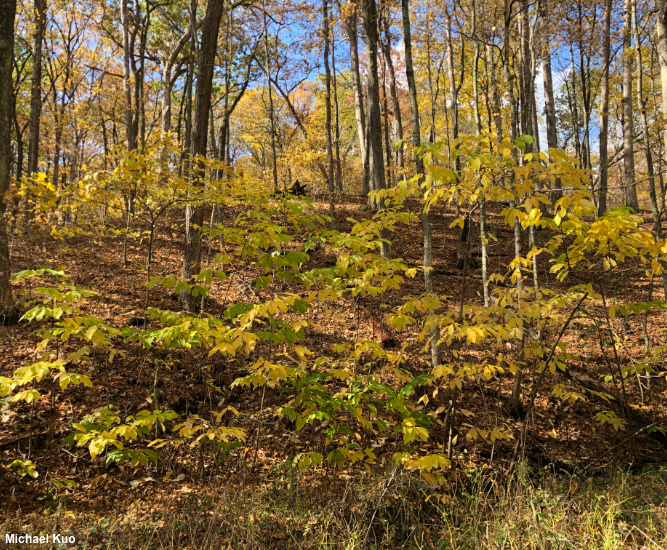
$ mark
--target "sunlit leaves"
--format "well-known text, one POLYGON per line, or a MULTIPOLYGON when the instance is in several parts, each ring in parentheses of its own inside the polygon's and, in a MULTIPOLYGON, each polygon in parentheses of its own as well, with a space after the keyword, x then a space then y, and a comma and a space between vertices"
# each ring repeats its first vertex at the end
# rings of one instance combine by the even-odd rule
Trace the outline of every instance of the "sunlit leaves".
POLYGON ((603 424, 609 424, 616 431, 624 431, 627 424, 627 421, 619 417, 612 411, 604 411, 596 414, 595 419, 598 423, 603 424))
POLYGON ((14 467, 18 469, 18 474, 23 477, 29 476, 35 479, 39 476, 36 465, 31 460, 27 460, 15 459, 10 465, 10 467, 14 467))
POLYGON ((141 411, 134 416, 127 416, 125 423, 121 423, 120 416, 110 406, 96 412, 85 419, 80 423, 75 423, 71 426, 76 430, 71 439, 79 446, 87 445, 91 458, 95 458, 105 452, 108 446, 113 446, 117 449, 107 454, 107 464, 114 462, 120 463, 129 462, 134 466, 138 464, 146 465, 149 460, 157 461, 159 457, 155 452, 148 449, 135 450, 126 448, 124 443, 130 443, 148 436, 156 423, 160 424, 164 431, 164 422, 176 418, 177 414, 172 411, 164 411, 156 410, 152 412, 145 410, 141 411))

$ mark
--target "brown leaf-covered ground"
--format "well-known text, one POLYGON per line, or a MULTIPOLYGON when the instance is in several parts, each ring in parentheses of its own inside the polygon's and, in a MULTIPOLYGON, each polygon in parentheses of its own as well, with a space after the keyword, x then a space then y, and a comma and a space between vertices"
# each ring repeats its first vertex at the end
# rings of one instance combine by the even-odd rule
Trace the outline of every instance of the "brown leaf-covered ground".
MULTIPOLYGON (((215 486, 262 486, 278 477, 278 464, 302 451, 324 451, 324 438, 311 424, 298 433, 291 424, 275 417, 273 410, 287 399, 278 390, 267 390, 260 415, 261 389, 229 388, 233 380, 246 374, 251 358, 222 359, 219 355, 209 359, 203 350, 193 349, 158 354, 168 362, 160 369, 157 393, 160 408, 205 415, 232 404, 242 415, 231 423, 248 429, 248 450, 235 451, 221 466, 212 464, 212 455, 205 458, 203 476, 197 475, 199 458, 195 450, 166 451, 160 466, 105 468, 101 458, 91 461, 87 449, 62 446, 61 441, 70 431, 70 423, 109 403, 129 415, 153 406, 156 354, 134 345, 118 344, 128 354, 109 365, 101 355, 93 355, 93 361, 71 370, 88 374, 95 384, 93 390, 78 385, 61 392, 53 383, 37 406, 10 403, 16 415, 3 414, 0 426, 0 494, 4 495, 0 515, 44 508, 47 478, 75 480, 78 488, 66 490, 69 510, 113 510, 122 516, 128 505, 172 509, 193 492, 202 497, 215 486), (37 481, 19 477, 9 463, 28 454, 41 472, 37 481), (207 365, 222 394, 213 394, 204 377, 207 365), (257 467, 251 472, 257 423, 260 427, 257 467), (49 444, 49 427, 52 417, 55 435, 49 444), (94 477, 107 474, 97 484, 90 484, 94 477)), ((86 301, 83 310, 120 329, 142 316, 145 288, 146 240, 129 239, 128 264, 122 268, 122 237, 112 235, 96 238, 80 236, 58 241, 37 230, 12 236, 12 271, 35 268, 40 264, 63 267, 74 283, 99 293, 86 301)), ((596 413, 606 409, 604 402, 592 398, 569 405, 541 391, 534 414, 529 417, 528 438, 523 452, 530 464, 574 469, 586 467, 596 457, 601 463, 642 465, 667 461, 667 451, 659 442, 643 433, 621 445, 630 432, 617 432, 592 420, 596 413)), ((372 318, 401 303, 403 296, 423 293, 422 278, 407 279, 402 288, 375 299, 364 298, 367 315, 360 315, 352 300, 346 298, 326 308, 317 306, 308 313, 307 347, 316 354, 332 355, 332 344, 374 338, 372 318)), ((449 297, 448 308, 457 309, 463 271, 456 268, 459 229, 449 227, 454 218, 453 209, 433 213, 435 293, 449 297)), ((462 392, 458 408, 473 412, 475 425, 487 427, 503 423, 519 433, 521 420, 511 417, 507 400, 513 379, 508 373, 487 384, 467 384, 462 392)), ((460 432, 453 449, 454 467, 508 467, 514 442, 467 441, 465 437, 467 418, 459 413, 455 422, 460 432)), ((0 329, 0 374, 6 376, 34 359, 40 323, 24 323, 0 329)), ((152 272, 156 274, 180 273, 183 225, 181 212, 173 211, 158 227, 152 272)), ((565 335, 568 351, 584 358, 568 366, 595 379, 609 370, 600 351, 597 333, 584 323, 574 323, 565 335)), ((216 315, 235 302, 266 300, 279 286, 254 291, 250 284, 259 273, 248 268, 226 283, 215 283, 205 311, 216 315)), ((639 405, 644 415, 660 425, 665 414, 664 393, 667 388, 664 377, 654 377, 650 388, 640 388, 637 379, 627 379, 625 390, 631 402, 639 405)), ((608 295, 638 303, 647 299, 648 285, 645 276, 625 265, 607 286, 608 295)), ((513 254, 512 233, 496 209, 488 215, 498 241, 490 246, 489 271, 503 273, 513 254)), ((393 254, 416 268, 422 261, 421 231, 419 221, 393 234, 393 254)), ((391 335, 398 347, 406 342, 411 361, 409 366, 415 373, 428 371, 423 343, 417 341, 417 326, 391 335)), ((481 271, 479 265, 478 227, 474 226, 465 303, 482 303, 481 271)), ((639 316, 629 315, 626 324, 616 318, 614 330, 627 336, 628 353, 639 358, 644 346, 639 316)), ((350 230, 349 216, 358 219, 370 216, 361 199, 347 196, 337 208, 338 229, 350 230)), ((304 477, 312 486, 357 475, 356 470, 326 468, 308 471, 304 477)), ((665 344, 665 317, 661 312, 649 315, 649 334, 653 348, 665 344)), ((169 292, 157 286, 150 294, 150 306, 178 309, 169 292)), ((549 273, 549 256, 539 255, 541 286, 549 288, 563 287, 549 273)), ((443 428, 436 426, 430 444, 432 452, 441 452, 446 439, 443 428)), ((325 248, 313 253, 308 267, 323 267, 331 258, 325 248)), ((430 400, 429 407, 445 404, 451 396, 444 390, 430 400)), ((495 352, 467 347, 470 358, 495 352)), ((226 210, 222 219, 231 221, 238 212, 226 210)), ((528 372, 525 393, 530 390, 533 373, 528 372)), ((628 360, 625 350, 619 352, 624 365, 628 360)), ((658 287, 652 298, 664 299, 658 287)), ((26 284, 16 285, 17 296, 26 284)), ((449 350, 444 350, 445 358, 453 358, 449 350)), ((316 204, 325 213, 327 204, 316 204)), ((565 382, 561 373, 553 378, 565 382)))

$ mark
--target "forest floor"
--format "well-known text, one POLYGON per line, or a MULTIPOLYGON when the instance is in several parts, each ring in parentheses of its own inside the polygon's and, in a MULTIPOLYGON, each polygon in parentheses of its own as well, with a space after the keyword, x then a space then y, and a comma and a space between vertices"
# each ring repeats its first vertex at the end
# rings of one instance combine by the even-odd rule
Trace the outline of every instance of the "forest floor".
MULTIPOLYGON (((503 475, 512 457, 514 442, 469 441, 461 435, 454 444, 448 484, 438 501, 414 477, 385 467, 368 473, 322 467, 300 472, 289 466, 289 460, 301 451, 324 451, 324 440, 311 425, 298 432, 273 415, 285 398, 278 391, 244 388, 229 388, 234 379, 247 375, 248 358, 208 359, 205 350, 170 351, 156 387, 152 355, 139 346, 125 345, 126 356, 109 364, 102 359, 77 370, 91 377, 95 388, 72 387, 36 404, 11 404, 17 415, 7 415, 4 401, 0 431, 0 548, 5 548, 3 534, 56 528, 76 535, 80 548, 362 548, 366 547, 487 548, 663 548, 667 541, 667 449, 644 432, 625 442, 630 434, 592 421, 605 404, 591 399, 568 404, 549 396, 538 397, 518 476, 526 482, 508 485, 503 475), (94 410, 112 403, 128 415, 152 406, 155 390, 162 409, 206 415, 219 404, 232 405, 241 413, 236 425, 247 429, 253 440, 260 420, 257 465, 252 471, 254 448, 234 451, 222 465, 205 462, 200 476, 197 452, 172 453, 160 466, 105 468, 102 460, 92 461, 86 449, 59 444, 77 421, 94 410), (8 465, 15 459, 29 456, 40 468, 38 479, 20 478, 8 465), (78 487, 47 493, 46 478, 75 480, 78 487), (223 393, 213 396, 206 382, 207 371, 223 393), (54 418, 55 445, 48 445, 49 423, 54 418)), ((61 240, 37 233, 11 237, 12 270, 34 269, 41 264, 62 267, 75 284, 99 293, 87 300, 82 310, 122 329, 144 317, 146 240, 130 239, 127 265, 122 267, 122 236, 76 236, 61 240)), ((310 311, 306 345, 316 354, 331 355, 333 344, 373 338, 372 320, 359 314, 359 304, 347 299, 310 311)), ((457 308, 463 272, 456 268, 459 229, 449 227, 454 219, 452 208, 432 215, 435 294, 454 297, 447 307, 457 308)), ((464 387, 459 405, 474 415, 481 426, 500 422, 519 432, 522 420, 511 417, 507 401, 513 380, 509 372, 485 387, 464 387)), ((0 375, 10 376, 16 368, 34 361, 40 323, 24 323, 0 329, 0 375)), ((215 316, 236 302, 266 301, 280 286, 257 290, 250 287, 260 272, 249 267, 224 283, 214 283, 205 311, 215 316)), ((157 229, 152 274, 180 274, 183 225, 181 212, 173 211, 157 229)), ((569 352, 586 358, 574 366, 596 379, 608 371, 595 331, 583 324, 574 324, 564 337, 569 352)), ((649 388, 628 380, 626 395, 659 425, 665 420, 665 377, 653 379, 649 388)), ((504 225, 498 209, 488 213, 497 241, 490 246, 489 272, 504 273, 514 254, 511 228, 504 225)), ((647 301, 648 285, 638 266, 629 266, 607 283, 610 294, 631 302, 647 301)), ((423 264, 420 222, 394 233, 391 250, 413 268, 423 264)), ((401 302, 401 297, 423 293, 423 279, 418 276, 375 299, 364 298, 361 306, 379 316, 401 302)), ((473 228, 465 303, 483 303, 477 227, 473 228)), ((417 341, 418 327, 391 334, 397 346, 406 344, 412 372, 427 372, 422 342, 417 341)), ((642 355, 644 347, 640 316, 615 319, 615 331, 625 334, 629 355, 642 355)), ((363 200, 346 196, 337 207, 338 229, 350 230, 349 218, 368 218, 363 200)), ((667 319, 661 313, 650 314, 648 333, 653 347, 666 344, 667 319)), ((156 287, 150 292, 150 306, 178 310, 168 291, 156 287)), ((549 273, 549 256, 538 255, 542 287, 563 287, 549 273)), ((306 268, 324 267, 332 261, 327 249, 314 251, 306 268)), ((441 452, 447 437, 434 430, 431 452, 441 452)), ((226 210, 222 219, 231 221, 240 211, 226 210)), ((664 299, 657 288, 652 299, 664 299)), ((325 213, 327 204, 316 204, 325 213)))

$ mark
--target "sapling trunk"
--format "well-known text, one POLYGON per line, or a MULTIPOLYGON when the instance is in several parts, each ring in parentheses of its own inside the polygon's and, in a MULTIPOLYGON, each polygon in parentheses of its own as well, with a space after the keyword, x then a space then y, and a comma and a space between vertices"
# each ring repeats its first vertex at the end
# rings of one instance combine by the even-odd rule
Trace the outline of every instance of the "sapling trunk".
MULTIPOLYGON (((159 382, 159 365, 156 365, 154 380, 153 395, 154 406, 154 410, 159 410, 159 406, 158 395, 157 387, 159 382)), ((158 437, 160 432, 159 421, 157 421, 155 425, 156 427, 156 437, 158 437)))
POLYGON ((453 437, 454 423, 456 412, 456 405, 458 397, 459 391, 458 387, 455 388, 450 411, 448 426, 447 452, 447 456, 450 461, 452 457, 453 437))
MULTIPOLYGON (((463 221, 463 225, 460 232, 457 250, 457 268, 462 269, 466 260, 468 244, 470 240, 470 218, 469 214, 465 214, 463 221)), ((460 214, 456 213, 454 217, 458 218, 460 214)))
POLYGON ((51 457, 52 456, 53 446, 54 433, 55 415, 55 393, 52 387, 51 393, 50 414, 48 435, 48 446, 51 457))
MULTIPOLYGON (((207 265, 210 265, 210 260, 212 244, 211 234, 209 233, 208 241, 207 260, 207 265)), ((212 228, 214 220, 214 215, 216 210, 216 206, 217 205, 213 204, 211 214, 209 226, 209 231, 212 231, 212 228)))
MULTIPOLYGON (((629 406, 624 378, 622 372, 622 367, 615 342, 611 347, 613 352, 618 373, 618 377, 621 387, 623 399, 623 408, 626 418, 630 423, 631 417, 631 412, 629 406)), ((608 308, 604 294, 601 291, 601 298, 602 296, 604 317, 611 341, 614 342, 614 338, 617 337, 613 329, 608 313, 608 308)))
MULTIPOLYGON (((480 230, 481 252, 482 276, 484 305, 485 309, 489 307, 488 282, 488 262, 487 251, 486 228, 486 216, 485 199, 482 197, 479 203, 480 213, 480 230)), ((480 43, 476 39, 473 67, 473 102, 475 119, 476 135, 481 136, 482 128, 479 105, 478 82, 478 66, 480 58, 480 43)), ((476 2, 473 0, 472 7, 472 19, 473 35, 476 31, 476 2)))
POLYGON ((125 267, 127 262, 127 244, 130 222, 130 209, 129 200, 128 198, 127 209, 126 228, 124 236, 123 245, 123 260, 122 267, 125 267))
MULTIPOLYGON (((539 288, 539 280, 537 258, 536 253, 532 258, 533 277, 534 283, 535 296, 535 300, 538 300, 539 288)), ((535 229, 533 225, 529 226, 529 242, 531 249, 536 246, 535 235, 535 229)), ((538 321, 538 340, 541 341, 542 339, 541 324, 541 312, 538 321)))
POLYGON ((146 281, 147 285, 145 297, 144 310, 143 328, 145 331, 147 324, 147 310, 149 302, 149 296, 150 290, 148 286, 148 282, 150 281, 151 270, 152 256, 152 252, 154 237, 155 221, 151 221, 149 242, 146 266, 146 281))
MULTIPOLYGON (((424 248, 424 274, 425 290, 428 295, 434 293, 432 260, 432 235, 429 215, 422 206, 422 220, 424 248)), ((438 326, 434 323, 431 331, 431 358, 432 366, 438 366, 441 362, 441 357, 438 342, 440 338, 440 331, 438 326)), ((433 319, 433 314, 431 313, 428 315, 433 319)))
MULTIPOLYGON (((167 261, 168 263, 170 257, 173 246, 174 240, 174 236, 173 227, 170 223, 169 225, 170 241, 168 252, 166 258, 167 256, 167 261)), ((163 272, 163 276, 166 272, 166 268, 163 272)))
MULTIPOLYGON (((522 394, 521 387, 523 379, 523 372, 521 366, 517 365, 514 376, 512 392, 511 407, 512 412, 522 419, 524 414, 522 399, 522 394)), ((518 351, 517 356, 519 361, 523 358, 523 353, 524 343, 523 338, 518 343, 518 351)))
MULTIPOLYGON (((518 365, 514 377, 512 396, 512 410, 520 416, 523 416, 523 407, 521 394, 522 374, 522 370, 518 365)), ((515 259, 520 261, 521 255, 521 225, 517 216, 515 217, 513 226, 514 234, 515 259)), ((516 285, 517 289, 517 311, 520 307, 523 292, 523 280, 520 271, 521 267, 519 263, 517 267, 519 274, 516 285)), ((518 343, 518 358, 520 362, 523 355, 524 341, 523 334, 518 343)), ((516 208, 514 201, 510 201, 510 208, 516 208)))
POLYGON ((462 279, 460 300, 459 309, 459 317, 458 315, 459 322, 463 322, 463 310, 465 294, 467 270, 468 266, 468 260, 470 244, 471 240, 470 235, 470 221, 472 214, 479 204, 480 203, 471 210, 466 217, 466 223, 468 226, 466 239, 467 239, 464 255, 463 262, 463 270, 462 279))
MULTIPOLYGON (((650 340, 648 334, 647 328, 648 324, 647 322, 648 318, 648 312, 649 311, 645 310, 642 315, 642 329, 643 337, 645 345, 645 351, 648 352, 650 345, 650 340)), ((652 278, 649 283, 648 297, 647 301, 651 302, 654 285, 655 284, 652 278)), ((650 382, 650 377, 648 379, 650 382)))
POLYGON ((29 430, 28 447, 27 460, 30 460, 31 456, 32 446, 33 424, 34 405, 35 401, 34 400, 31 402, 31 406, 29 420, 29 430))
POLYGON ((97 248, 97 277, 98 279, 100 275, 101 261, 101 236, 96 243, 98 245, 97 248))
MULTIPOLYGON (((539 291, 539 280, 537 260, 537 256, 536 254, 532 256, 532 263, 533 273, 534 287, 537 300, 537 294, 539 291)), ((534 225, 529 225, 529 243, 532 249, 535 247, 535 232, 534 225)))
POLYGON ((266 388, 266 384, 264 384, 263 388, 259 414, 258 417, 258 422, 256 434, 255 448, 254 451, 253 463, 251 469, 251 473, 253 473, 255 469, 258 453, 259 438, 260 434, 261 422, 261 415, 263 411, 263 406, 266 388))
POLYGON ((485 308, 488 308, 490 304, 489 298, 488 279, 488 256, 487 247, 486 224, 486 212, 485 199, 482 199, 480 203, 480 230, 481 252, 481 264, 482 272, 483 292, 484 304, 485 308))
MULTIPOLYGON (((218 205, 217 210, 217 220, 219 228, 221 227, 223 222, 222 223, 221 207, 222 206, 218 205)), ((220 251, 224 253, 224 235, 221 231, 218 237, 219 239, 220 251)))

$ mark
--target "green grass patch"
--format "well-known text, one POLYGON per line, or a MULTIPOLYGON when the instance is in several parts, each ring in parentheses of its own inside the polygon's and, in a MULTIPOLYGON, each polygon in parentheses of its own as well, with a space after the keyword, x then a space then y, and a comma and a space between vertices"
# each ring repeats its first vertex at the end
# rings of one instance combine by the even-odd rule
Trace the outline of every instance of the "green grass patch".
MULTIPOLYGON (((644 549, 667 548, 667 468, 657 467, 634 473, 617 470, 586 479, 522 469, 510 483, 495 472, 474 470, 451 473, 448 487, 435 490, 418 478, 400 471, 345 480, 340 478, 312 483, 305 479, 284 479, 279 476, 272 483, 259 487, 214 487, 204 496, 196 490, 180 499, 145 500, 114 507, 114 514, 68 511, 64 502, 55 512, 15 516, 0 523, 0 548, 5 541, 5 533, 45 534, 53 532, 76 536, 78 548, 182 550, 187 549, 283 549, 288 548, 329 549, 395 548, 418 549, 565 549, 576 548, 608 550, 629 548, 644 549)), ((25 545, 21 548, 43 548, 43 545, 25 545)))

